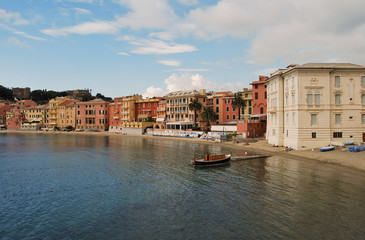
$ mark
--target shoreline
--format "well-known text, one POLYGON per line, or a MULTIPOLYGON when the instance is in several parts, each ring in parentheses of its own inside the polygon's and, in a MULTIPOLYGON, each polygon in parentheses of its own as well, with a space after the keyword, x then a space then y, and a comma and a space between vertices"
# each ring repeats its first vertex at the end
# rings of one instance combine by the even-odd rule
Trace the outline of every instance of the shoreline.
POLYGON ((147 135, 133 135, 131 134, 125 135, 108 132, 78 132, 48 131, 29 131, 7 130, 1 130, 0 134, 7 133, 37 134, 52 134, 79 135, 102 136, 114 136, 121 137, 125 136, 132 137, 170 140, 177 141, 187 141, 204 144, 209 144, 220 145, 236 149, 243 149, 265 155, 275 155, 283 157, 290 157, 298 159, 307 159, 346 167, 365 172, 365 151, 359 152, 342 151, 341 149, 337 149, 327 152, 321 152, 317 149, 312 150, 284 151, 282 147, 273 147, 264 140, 260 140, 256 142, 250 142, 248 146, 243 143, 236 143, 232 141, 218 143, 212 141, 194 138, 186 138, 166 137, 147 135))

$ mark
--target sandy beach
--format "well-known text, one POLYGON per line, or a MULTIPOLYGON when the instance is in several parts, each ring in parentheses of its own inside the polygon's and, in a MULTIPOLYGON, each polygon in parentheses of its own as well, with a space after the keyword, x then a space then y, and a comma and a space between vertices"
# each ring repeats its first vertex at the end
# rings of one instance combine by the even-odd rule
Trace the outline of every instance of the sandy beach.
MULTIPOLYGON (((219 144, 234 148, 235 149, 246 149, 249 151, 254 151, 259 154, 272 155, 279 155, 279 156, 314 160, 343 166, 363 171, 365 171, 365 151, 361 152, 350 152, 344 148, 336 149, 333 151, 325 152, 321 152, 317 149, 310 150, 288 151, 284 151, 284 147, 273 147, 264 140, 259 140, 256 142, 252 142, 247 145, 244 143, 236 143, 232 141, 224 142, 221 143, 194 138, 178 138, 168 137, 168 139, 175 141, 187 141, 198 142, 204 144, 219 144)), ((161 137, 149 135, 125 135, 108 132, 63 132, 59 131, 55 132, 51 131, 26 131, 6 130, 2 130, 0 134, 5 133, 13 133, 36 134, 58 134, 79 135, 102 136, 115 136, 122 137, 126 136, 130 137, 149 138, 153 138, 166 139, 167 137, 161 137)))

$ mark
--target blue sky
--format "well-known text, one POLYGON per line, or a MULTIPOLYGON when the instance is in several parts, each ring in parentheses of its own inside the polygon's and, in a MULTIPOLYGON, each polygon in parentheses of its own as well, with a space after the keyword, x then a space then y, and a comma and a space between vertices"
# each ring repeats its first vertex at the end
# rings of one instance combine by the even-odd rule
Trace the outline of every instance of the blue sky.
POLYGON ((2 0, 0 4, 0 84, 7 87, 31 87, 31 89, 65 90, 90 88, 94 95, 99 92, 107 96, 114 97, 136 94, 147 96, 161 96, 171 91, 196 89, 241 91, 243 87, 250 87, 249 83, 257 80, 259 75, 268 75, 278 68, 283 68, 292 63, 302 64, 309 62, 347 62, 365 65, 365 1, 353 0, 342 1, 324 0, 256 0, 65 0, 2 0))

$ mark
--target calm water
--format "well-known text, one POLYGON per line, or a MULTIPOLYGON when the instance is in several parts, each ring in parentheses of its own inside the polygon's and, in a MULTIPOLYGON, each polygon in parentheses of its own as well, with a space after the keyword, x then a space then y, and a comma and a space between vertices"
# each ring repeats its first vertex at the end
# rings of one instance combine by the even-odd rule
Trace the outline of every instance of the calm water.
MULTIPOLYGON (((0 134, 0 239, 365 239, 365 173, 316 162, 272 157, 262 160, 233 162, 227 166, 195 169, 189 163, 191 158, 208 152, 228 153, 229 149, 218 146, 165 140, 112 136, 37 135, 16 134, 0 134)), ((232 154, 243 154, 239 150, 232 154)))

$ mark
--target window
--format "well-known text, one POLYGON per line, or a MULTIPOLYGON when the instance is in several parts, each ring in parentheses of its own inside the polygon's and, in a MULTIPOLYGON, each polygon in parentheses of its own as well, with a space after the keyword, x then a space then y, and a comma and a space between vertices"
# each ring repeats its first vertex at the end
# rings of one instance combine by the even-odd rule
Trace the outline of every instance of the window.
POLYGON ((362 124, 365 124, 365 114, 362 114, 362 124))
POLYGON ((338 87, 340 86, 340 76, 335 76, 335 86, 338 87))
MULTIPOLYGON (((265 99, 267 99, 267 92, 265 92, 265 99)), ((266 88, 266 85, 265 86, 266 88)))
POLYGON ((229 112, 229 107, 226 107, 226 111, 229 112))
POLYGON ((258 85, 255 85, 255 89, 258 89, 258 85))
POLYGON ((233 115, 232 118, 234 121, 236 119, 236 115, 233 115))
POLYGON ((311 125, 315 125, 317 123, 316 119, 317 121, 317 114, 311 114, 311 125))
POLYGON ((219 113, 219 107, 216 107, 216 112, 219 113))
POLYGON ((362 104, 365 105, 365 94, 362 94, 361 99, 362 104))
POLYGON ((252 110, 253 109, 249 108, 249 114, 252 114, 252 110))
POLYGON ((236 109, 233 107, 232 106, 232 110, 234 113, 236 109))
POLYGON ((307 94, 307 103, 308 105, 312 105, 312 94, 307 94))
POLYGON ((230 118, 228 114, 226 116, 227 121, 228 120, 230 119, 230 118))
POLYGON ((219 99, 216 99, 216 104, 219 104, 219 99))
POLYGON ((340 94, 336 94, 335 97, 335 103, 336 105, 340 105, 341 103, 341 95, 340 94))
POLYGON ((245 97, 246 98, 248 98, 248 94, 246 92, 245 97))
POLYGON ((225 100, 225 103, 228 104, 229 104, 229 100, 225 100))
POLYGON ((287 106, 288 104, 289 106, 288 95, 285 96, 286 102, 285 100, 287 106))
POLYGON ((315 94, 315 103, 316 105, 320 105, 320 94, 315 94))
POLYGON ((335 114, 335 122, 336 124, 340 124, 341 122, 341 114, 335 114))
POLYGON ((333 138, 342 138, 342 132, 333 132, 333 138))
POLYGON ((312 132, 312 138, 316 138, 316 132, 312 132))
POLYGON ((263 114, 264 113, 264 109, 262 108, 260 108, 260 114, 263 114))
POLYGON ((248 101, 250 107, 251 105, 252 107, 252 101, 248 101))
MULTIPOLYGON (((258 99, 258 92, 255 92, 255 99, 258 99)), ((257 86, 256 84, 255 86, 257 86)))
POLYGON ((361 76, 361 85, 365 87, 365 76, 361 76))

